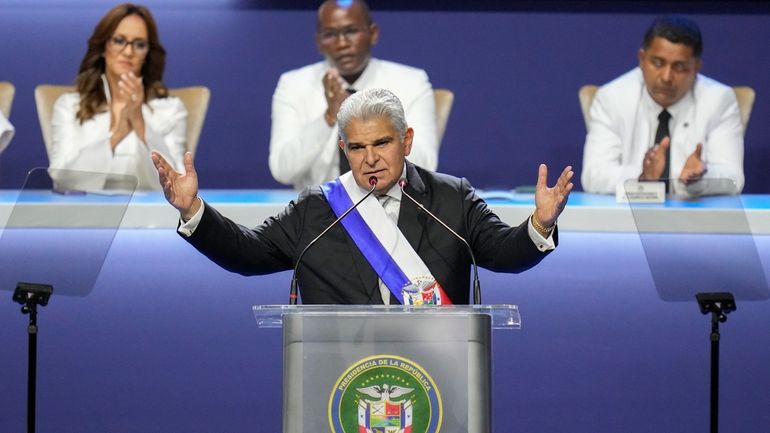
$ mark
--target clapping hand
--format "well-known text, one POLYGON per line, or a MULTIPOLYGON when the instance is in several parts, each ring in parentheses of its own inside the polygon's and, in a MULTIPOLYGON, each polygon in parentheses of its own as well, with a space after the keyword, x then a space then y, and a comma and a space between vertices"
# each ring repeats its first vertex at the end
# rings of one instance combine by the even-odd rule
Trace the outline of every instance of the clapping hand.
POLYGON ((324 93, 327 103, 327 110, 325 114, 325 119, 330 126, 333 126, 337 119, 336 115, 342 103, 349 95, 346 89, 343 87, 342 80, 336 68, 331 68, 324 76, 322 81, 324 89, 324 93))
POLYGON ((111 134, 111 141, 113 148, 127 135, 133 130, 144 141, 144 123, 142 115, 141 108, 144 102, 144 89, 141 77, 137 77, 132 72, 121 74, 117 85, 118 87, 117 91, 113 96, 111 104, 112 119, 111 134))
POLYGON ((703 176, 707 171, 705 163, 702 160, 702 144, 698 143, 694 152, 690 154, 685 163, 682 171, 680 175, 680 181, 687 185, 694 183, 703 178, 703 176))
POLYGON ((649 180, 647 181, 659 180, 665 170, 666 162, 666 152, 670 144, 670 137, 664 137, 660 142, 648 150, 645 154, 643 162, 643 170, 639 180, 649 180))

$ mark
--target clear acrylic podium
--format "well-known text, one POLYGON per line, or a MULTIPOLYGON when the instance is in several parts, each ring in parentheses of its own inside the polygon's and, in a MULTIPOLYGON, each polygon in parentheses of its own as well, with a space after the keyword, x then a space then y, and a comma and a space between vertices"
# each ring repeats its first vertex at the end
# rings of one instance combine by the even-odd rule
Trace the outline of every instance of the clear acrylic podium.
POLYGON ((519 329, 521 324, 518 308, 514 305, 445 306, 441 307, 405 306, 267 305, 253 307, 256 320, 261 328, 283 328, 283 433, 296 433, 330 431, 334 433, 373 432, 491 432, 491 329, 519 329))

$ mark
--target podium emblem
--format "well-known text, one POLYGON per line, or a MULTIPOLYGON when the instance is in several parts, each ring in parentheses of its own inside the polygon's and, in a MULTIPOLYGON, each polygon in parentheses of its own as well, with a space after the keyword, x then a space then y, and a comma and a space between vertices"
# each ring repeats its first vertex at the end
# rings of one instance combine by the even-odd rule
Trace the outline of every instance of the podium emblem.
POLYGON ((439 391, 432 378, 424 368, 409 359, 394 355, 377 355, 362 359, 347 368, 337 381, 329 399, 329 422, 333 433, 439 433, 442 421, 442 404, 439 391))

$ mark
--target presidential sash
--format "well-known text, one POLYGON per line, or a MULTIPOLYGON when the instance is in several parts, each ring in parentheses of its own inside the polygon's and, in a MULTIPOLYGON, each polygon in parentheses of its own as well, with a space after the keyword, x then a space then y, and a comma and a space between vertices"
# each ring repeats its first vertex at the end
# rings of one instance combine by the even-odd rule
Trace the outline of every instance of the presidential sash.
MULTIPOLYGON (((434 304, 434 305, 451 304, 450 300, 424 263, 395 224, 388 216, 376 197, 370 196, 354 210, 347 215, 341 222, 343 226, 363 255, 387 287, 402 304, 409 305, 434 304)), ((333 211, 338 217, 364 196, 365 192, 356 184, 351 171, 321 186, 323 192, 333 211)))

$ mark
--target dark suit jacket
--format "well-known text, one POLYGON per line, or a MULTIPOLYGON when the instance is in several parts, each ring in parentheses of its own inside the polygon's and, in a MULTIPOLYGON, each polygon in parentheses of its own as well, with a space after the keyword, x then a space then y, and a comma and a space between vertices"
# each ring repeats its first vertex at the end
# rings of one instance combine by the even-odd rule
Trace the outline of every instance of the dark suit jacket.
MULTIPOLYGON (((224 268, 245 275, 264 274, 291 269, 305 246, 336 219, 319 186, 307 189, 281 213, 253 229, 235 224, 207 205, 200 224, 188 241, 209 258, 224 268)), ((427 171, 407 162, 408 193, 468 241, 480 266, 496 271, 520 272, 538 263, 547 253, 540 252, 529 237, 526 220, 517 227, 511 227, 502 222, 477 195, 467 180, 427 171)), ((382 304, 378 285, 378 276, 339 223, 306 252, 298 271, 298 279, 302 304, 382 304)), ((469 303, 471 260, 466 248, 450 233, 422 212, 405 197, 401 200, 398 227, 455 304, 469 303)))

